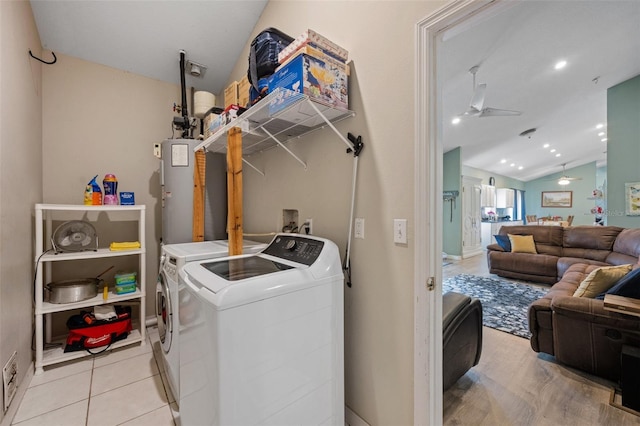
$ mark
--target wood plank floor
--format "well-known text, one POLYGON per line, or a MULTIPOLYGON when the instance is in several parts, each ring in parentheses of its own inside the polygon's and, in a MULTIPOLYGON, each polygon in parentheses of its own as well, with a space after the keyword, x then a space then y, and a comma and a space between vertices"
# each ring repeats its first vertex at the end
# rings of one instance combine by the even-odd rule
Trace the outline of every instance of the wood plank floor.
MULTIPOLYGON (((535 352, 530 347, 529 340, 485 327, 483 331, 483 349, 480 362, 443 395, 443 417, 445 425, 640 425, 640 417, 609 405, 609 400, 613 383, 558 364, 553 357, 535 352)), ((443 268, 443 279, 463 273, 496 277, 488 273, 485 254, 467 259, 455 261, 443 268)))

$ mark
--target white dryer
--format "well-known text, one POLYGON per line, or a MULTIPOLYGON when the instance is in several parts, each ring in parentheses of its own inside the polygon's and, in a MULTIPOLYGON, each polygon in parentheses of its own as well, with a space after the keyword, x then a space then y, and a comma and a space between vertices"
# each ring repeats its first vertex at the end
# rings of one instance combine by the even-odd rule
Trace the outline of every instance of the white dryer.
MULTIPOLYGON (((218 258, 228 256, 228 240, 212 241, 163 245, 161 248, 160 267, 156 290, 156 310, 157 324, 162 351, 162 356, 169 385, 177 403, 179 400, 179 330, 178 311, 179 307, 178 292, 178 270, 190 262, 206 259, 218 258)), ((243 244, 243 253, 255 253, 266 247, 266 244, 245 240, 243 244)))
POLYGON ((316 237, 293 234, 278 234, 266 249, 259 253, 190 263, 180 270, 180 419, 182 425, 277 425, 344 424, 343 286, 344 280, 338 249, 332 241, 316 237))

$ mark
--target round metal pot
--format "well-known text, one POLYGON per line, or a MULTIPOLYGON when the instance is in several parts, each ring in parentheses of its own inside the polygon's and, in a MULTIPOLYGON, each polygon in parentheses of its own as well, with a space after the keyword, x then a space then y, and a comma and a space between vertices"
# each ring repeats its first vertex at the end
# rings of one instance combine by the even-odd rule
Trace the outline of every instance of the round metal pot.
POLYGON ((98 293, 98 287, 102 285, 103 280, 96 278, 84 278, 80 279, 74 279, 51 282, 45 285, 45 289, 49 292, 49 302, 57 304, 70 303, 77 302, 96 297, 98 293))

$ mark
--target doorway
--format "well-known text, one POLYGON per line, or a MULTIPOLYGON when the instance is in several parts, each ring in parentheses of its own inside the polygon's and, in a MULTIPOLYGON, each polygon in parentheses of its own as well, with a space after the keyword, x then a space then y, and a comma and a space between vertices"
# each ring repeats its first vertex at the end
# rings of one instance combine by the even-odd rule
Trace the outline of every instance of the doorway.
POLYGON ((481 15, 489 16, 498 13, 501 7, 508 5, 505 1, 481 2, 469 0, 454 0, 416 24, 416 77, 415 86, 417 95, 415 109, 415 199, 416 219, 415 232, 416 236, 414 286, 414 425, 442 424, 443 395, 442 388, 442 287, 442 264, 441 259, 442 247, 443 203, 442 199, 443 179, 442 113, 438 110, 442 100, 442 84, 438 79, 438 62, 440 53, 437 47, 444 31, 465 24, 481 15))

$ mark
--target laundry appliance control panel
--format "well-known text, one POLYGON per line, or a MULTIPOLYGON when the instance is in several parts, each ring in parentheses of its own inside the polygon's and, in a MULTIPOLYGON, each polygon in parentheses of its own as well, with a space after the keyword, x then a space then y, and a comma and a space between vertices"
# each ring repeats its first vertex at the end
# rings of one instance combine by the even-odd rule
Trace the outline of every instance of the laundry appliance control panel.
POLYGON ((324 245, 323 241, 308 238, 298 235, 287 235, 278 234, 268 247, 262 252, 266 254, 310 266, 315 262, 321 253, 324 245))

